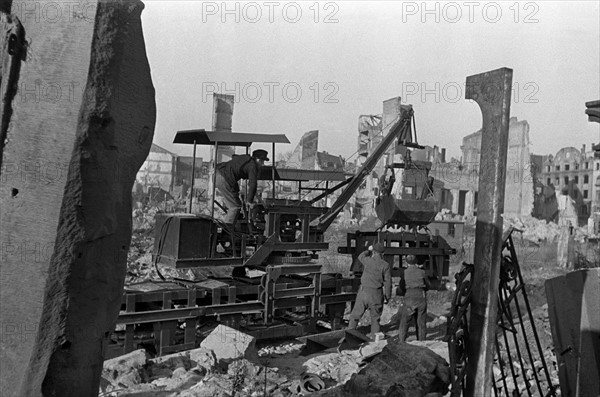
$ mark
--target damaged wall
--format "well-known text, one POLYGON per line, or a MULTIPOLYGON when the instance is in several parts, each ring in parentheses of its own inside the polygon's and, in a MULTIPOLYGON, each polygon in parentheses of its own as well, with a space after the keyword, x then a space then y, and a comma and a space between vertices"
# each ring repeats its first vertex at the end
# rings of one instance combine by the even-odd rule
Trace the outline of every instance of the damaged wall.
POLYGON ((126 267, 126 257, 131 237, 131 189, 137 172, 149 151, 155 126, 155 101, 140 20, 143 4, 137 1, 90 2, 84 11, 73 6, 59 21, 36 18, 35 13, 21 13, 33 2, 13 1, 11 11, 21 18, 28 45, 20 73, 17 93, 3 154, 0 188, 2 259, 0 263, 0 313, 1 331, 0 396, 96 396, 103 359, 102 351, 104 334, 113 328, 119 310, 126 267), (47 87, 62 87, 61 91, 47 87))
POLYGON ((319 131, 317 130, 313 130, 305 133, 301 138, 298 144, 293 151, 290 156, 285 162, 285 167, 290 168, 308 170, 313 170, 318 169, 317 164, 317 155, 319 131))
MULTIPOLYGON (((432 176, 443 183, 444 198, 445 207, 456 214, 471 216, 476 215, 477 197, 480 169, 481 139, 481 130, 464 137, 461 148, 463 157, 461 162, 435 163, 431 172, 432 176)), ((530 216, 533 211, 534 191, 529 135, 529 124, 524 120, 518 121, 517 117, 511 117, 509 124, 509 144, 507 154, 507 172, 505 190, 505 216, 521 218, 530 216)))
POLYGON ((505 191, 504 210, 505 216, 521 218, 531 216, 533 211, 534 189, 531 160, 529 133, 529 126, 528 122, 524 120, 518 121, 516 117, 511 117, 509 124, 509 137, 507 155, 507 171, 505 191))

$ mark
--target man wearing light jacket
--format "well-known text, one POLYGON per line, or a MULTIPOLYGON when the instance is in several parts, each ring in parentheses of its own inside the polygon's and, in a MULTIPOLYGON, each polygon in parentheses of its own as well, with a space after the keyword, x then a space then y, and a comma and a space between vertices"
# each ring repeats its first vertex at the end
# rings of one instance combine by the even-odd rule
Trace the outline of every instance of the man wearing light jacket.
POLYGON ((406 259, 407 265, 401 278, 399 287, 401 298, 401 304, 399 308, 399 339, 404 342, 408 335, 409 321, 411 317, 416 317, 417 338, 420 342, 426 339, 426 326, 427 300, 426 291, 432 287, 424 270, 417 265, 417 258, 413 255, 407 255, 406 259))
POLYGON ((392 284, 391 269, 389 263, 384 260, 383 255, 385 247, 380 243, 375 243, 372 248, 372 252, 368 250, 359 255, 358 260, 363 264, 364 268, 361 278, 361 284, 354 307, 350 315, 349 324, 349 329, 355 329, 360 319, 368 309, 371 317, 371 335, 373 336, 380 331, 380 320, 384 302, 387 302, 391 295, 391 288, 392 284))

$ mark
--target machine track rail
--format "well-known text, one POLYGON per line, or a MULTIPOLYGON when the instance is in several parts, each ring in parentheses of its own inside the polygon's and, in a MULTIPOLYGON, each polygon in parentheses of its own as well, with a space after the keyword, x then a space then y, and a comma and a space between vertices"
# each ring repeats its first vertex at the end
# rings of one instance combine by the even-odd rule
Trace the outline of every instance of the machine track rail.
POLYGON ((260 339, 295 337, 317 331, 317 319, 329 322, 332 329, 339 329, 347 302, 354 302, 360 280, 344 278, 336 274, 321 274, 321 266, 312 263, 303 265, 268 265, 262 277, 250 278, 240 277, 224 279, 212 279, 199 282, 189 282, 186 288, 175 282, 146 282, 127 286, 122 302, 121 312, 117 321, 117 330, 111 335, 106 348, 106 357, 113 357, 130 352, 142 346, 154 346, 158 355, 196 348, 202 335, 202 327, 218 322, 239 329, 260 339))

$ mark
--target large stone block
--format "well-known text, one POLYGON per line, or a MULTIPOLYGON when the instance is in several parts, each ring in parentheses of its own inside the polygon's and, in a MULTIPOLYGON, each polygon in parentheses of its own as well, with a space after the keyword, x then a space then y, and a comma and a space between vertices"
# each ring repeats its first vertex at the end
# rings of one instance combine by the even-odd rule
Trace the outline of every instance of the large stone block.
POLYGON ((409 396, 423 396, 429 393, 447 393, 450 380, 450 372, 448 363, 430 349, 401 342, 397 339, 391 339, 381 353, 370 363, 348 381, 343 388, 344 395, 353 396, 382 396, 386 395, 409 396))
POLYGON ((114 326, 119 310, 126 267, 126 257, 131 237, 131 190, 134 179, 150 148, 155 124, 155 101, 140 20, 143 4, 138 1, 123 1, 72 3, 52 3, 61 13, 44 13, 44 2, 13 1, 11 11, 23 24, 27 45, 19 73, 3 150, 0 184, 0 204, 2 256, 0 262, 0 317, 1 329, 0 396, 96 396, 102 367, 104 337, 114 326))
POLYGON ((246 358, 252 361, 258 362, 258 356, 255 347, 255 338, 238 330, 223 325, 219 325, 201 342, 200 347, 209 350, 213 351, 217 361, 229 361, 240 358, 246 358))

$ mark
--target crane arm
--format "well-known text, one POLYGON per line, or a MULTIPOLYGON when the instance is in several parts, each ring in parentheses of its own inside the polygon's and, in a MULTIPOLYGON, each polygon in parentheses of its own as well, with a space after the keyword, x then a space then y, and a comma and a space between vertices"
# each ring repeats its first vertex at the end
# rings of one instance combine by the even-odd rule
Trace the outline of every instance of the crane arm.
POLYGON ((389 126, 389 131, 376 148, 372 152, 358 171, 352 178, 352 181, 347 185, 338 198, 327 212, 315 220, 314 223, 319 231, 325 231, 331 224, 362 183, 365 177, 369 175, 375 167, 392 142, 396 139, 401 142, 406 141, 411 142, 412 138, 412 129, 411 129, 413 114, 412 106, 408 105, 401 108, 401 112, 398 119, 389 126))

